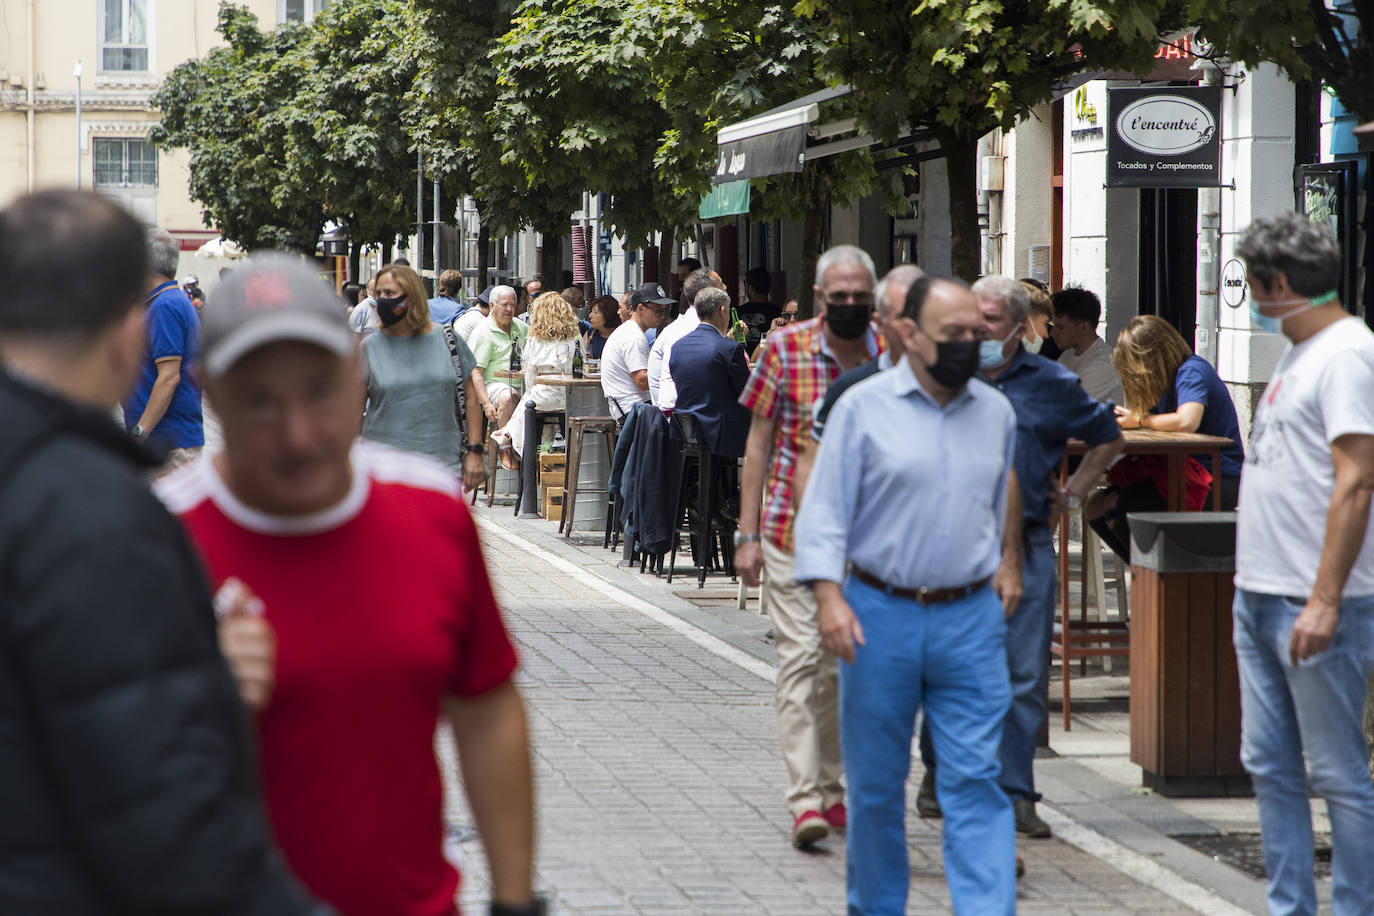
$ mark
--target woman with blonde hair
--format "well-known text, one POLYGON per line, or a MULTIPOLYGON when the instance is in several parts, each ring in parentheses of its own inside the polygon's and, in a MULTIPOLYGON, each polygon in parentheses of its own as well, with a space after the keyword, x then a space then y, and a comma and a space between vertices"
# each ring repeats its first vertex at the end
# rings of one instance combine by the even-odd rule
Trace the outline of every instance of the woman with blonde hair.
POLYGON ((571 374, 575 354, 580 344, 579 327, 576 315, 568 301, 558 292, 542 293, 534 302, 530 310, 530 330, 522 351, 525 393, 505 427, 492 433, 492 438, 500 446, 502 466, 514 470, 523 456, 526 406, 532 402, 537 410, 551 411, 564 409, 566 401, 566 388, 536 384, 537 375, 571 374))
MULTIPOLYGON (((1235 509, 1244 455, 1234 403, 1227 388, 1209 363, 1193 354, 1183 337, 1165 319, 1148 315, 1134 317, 1120 334, 1111 359, 1122 381, 1126 405, 1116 407, 1117 420, 1123 429, 1144 429, 1203 434, 1228 438, 1233 443, 1221 450, 1220 480, 1211 480, 1211 458, 1206 455, 1192 455, 1188 462, 1187 509, 1200 509, 1210 504, 1213 490, 1220 487, 1222 509, 1235 509)), ((1108 475, 1109 488, 1093 496, 1084 506, 1084 515, 1106 544, 1124 558, 1129 558, 1128 512, 1161 511, 1167 508, 1163 461, 1148 455, 1119 462, 1108 475)))
POLYGON ((363 437, 431 456, 462 476, 464 485, 470 489, 480 485, 485 477, 481 435, 483 411, 487 403, 486 390, 474 356, 462 340, 431 320, 427 297, 420 277, 410 266, 393 264, 382 268, 375 277, 375 305, 380 329, 364 339, 362 346, 367 382, 367 403, 362 430, 363 437))

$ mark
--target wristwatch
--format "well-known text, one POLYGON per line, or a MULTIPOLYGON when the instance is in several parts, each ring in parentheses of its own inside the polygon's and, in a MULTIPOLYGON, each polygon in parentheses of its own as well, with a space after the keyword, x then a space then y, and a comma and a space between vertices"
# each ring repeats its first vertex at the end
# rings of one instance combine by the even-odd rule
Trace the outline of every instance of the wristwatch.
POLYGON ((466 451, 472 453, 479 455, 485 455, 486 451, 484 444, 474 443, 470 443, 465 446, 466 451))
POLYGON ((761 542, 761 535, 758 533, 745 534, 737 530, 733 534, 733 546, 737 549, 742 545, 748 543, 761 542))
POLYGON ((136 423, 129 431, 134 438, 141 440, 145 438, 146 432, 141 425, 136 423))

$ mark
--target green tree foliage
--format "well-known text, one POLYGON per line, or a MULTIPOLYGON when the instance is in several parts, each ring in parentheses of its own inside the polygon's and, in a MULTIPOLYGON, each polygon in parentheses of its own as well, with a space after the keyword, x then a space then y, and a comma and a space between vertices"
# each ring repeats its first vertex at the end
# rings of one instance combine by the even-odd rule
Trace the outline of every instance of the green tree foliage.
POLYGON ((1363 121, 1374 121, 1374 4, 1367 2, 1338 2, 1339 10, 1328 9, 1325 0, 1269 0, 1263 4, 1247 0, 1194 0, 1189 10, 1207 40, 1232 57, 1252 66, 1264 61, 1273 61, 1296 80, 1316 79, 1325 84, 1363 121))
POLYGON ((153 98, 153 105, 162 111, 162 122, 151 132, 151 140, 162 149, 187 149, 190 154, 190 195, 202 205, 204 224, 218 226, 224 236, 248 248, 270 247, 312 251, 326 215, 322 199, 313 190, 320 176, 307 172, 308 164, 291 162, 291 119, 295 116, 288 103, 299 91, 307 73, 301 48, 310 40, 308 30, 295 25, 264 33, 258 27, 258 19, 244 7, 226 3, 220 8, 218 30, 228 44, 212 51, 205 58, 186 62, 170 73, 153 98))
POLYGON ((1148 71, 1158 35, 1184 25, 1182 4, 1161 0, 931 0, 799 0, 796 11, 824 22, 831 36, 821 62, 834 80, 851 84, 862 101, 862 121, 878 136, 891 141, 905 125, 929 127, 947 155, 954 270, 957 275, 973 278, 979 270, 979 239, 976 210, 975 156, 977 140, 992 129, 1011 127, 1052 95, 1055 84, 1085 69, 1148 71))
POLYGON ((290 150, 286 179, 294 183, 311 182, 328 218, 345 223, 353 242, 389 243, 414 231, 414 181, 416 158, 412 141, 406 129, 405 95, 414 84, 417 66, 411 46, 412 27, 409 6, 400 0, 338 0, 317 16, 300 51, 306 71, 280 115, 288 126, 290 150))

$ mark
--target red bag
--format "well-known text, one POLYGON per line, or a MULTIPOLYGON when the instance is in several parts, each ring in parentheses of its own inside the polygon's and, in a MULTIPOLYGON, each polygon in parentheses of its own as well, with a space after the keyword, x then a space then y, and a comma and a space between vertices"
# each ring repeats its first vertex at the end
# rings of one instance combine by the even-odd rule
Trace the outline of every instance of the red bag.
MULTIPOLYGON (((1162 497, 1168 500, 1167 457, 1162 455, 1127 455, 1109 469, 1107 476, 1108 483, 1124 489, 1143 480, 1151 481, 1162 497)), ((1202 511, 1206 506, 1213 479, 1211 473, 1196 459, 1190 456, 1186 460, 1185 507, 1187 511, 1202 511)))

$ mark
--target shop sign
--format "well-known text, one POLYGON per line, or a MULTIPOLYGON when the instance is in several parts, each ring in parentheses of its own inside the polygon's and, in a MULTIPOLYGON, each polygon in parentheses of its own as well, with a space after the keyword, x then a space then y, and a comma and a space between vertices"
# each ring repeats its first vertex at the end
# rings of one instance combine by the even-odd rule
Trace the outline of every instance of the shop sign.
POLYGON ((1246 269, 1242 261, 1234 258, 1227 261, 1223 268, 1221 276, 1221 298, 1230 308, 1239 308, 1246 300, 1248 288, 1247 283, 1246 269))
POLYGON ((800 125, 718 144, 718 161, 713 181, 716 185, 742 180, 779 174, 801 172, 805 159, 806 126, 800 125))
POLYGON ((1342 279, 1339 291, 1343 305, 1351 309, 1355 303, 1358 256, 1356 245, 1358 180, 1357 165, 1352 161, 1300 164, 1294 168, 1296 210, 1312 221, 1328 227, 1336 238, 1342 257, 1342 279))
POLYGON ((1108 89, 1108 152, 1107 185, 1111 187, 1215 187, 1221 184, 1220 87, 1170 87, 1143 89, 1108 89))

